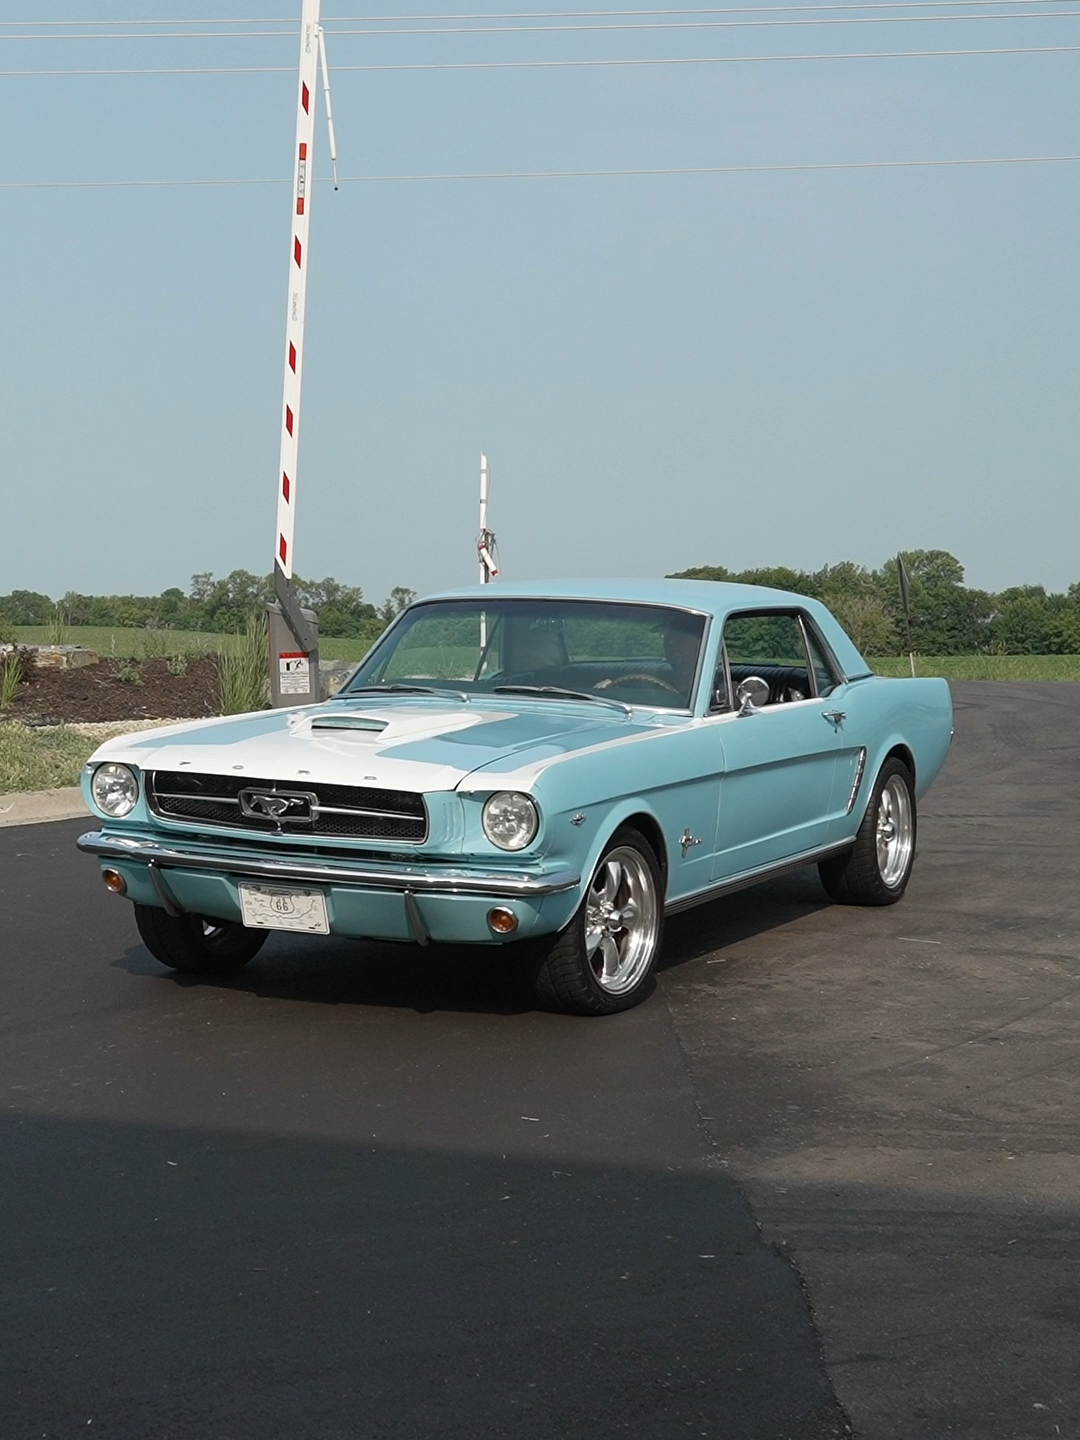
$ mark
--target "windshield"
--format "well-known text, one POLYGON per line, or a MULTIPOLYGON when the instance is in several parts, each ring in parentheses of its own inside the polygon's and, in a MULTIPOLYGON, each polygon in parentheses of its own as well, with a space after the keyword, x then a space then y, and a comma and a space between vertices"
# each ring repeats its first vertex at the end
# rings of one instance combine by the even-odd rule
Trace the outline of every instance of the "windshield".
POLYGON ((412 607, 339 693, 343 695, 374 686, 423 686, 486 694, 509 690, 573 692, 584 698, 606 699, 632 704, 684 709, 690 707, 705 625, 704 616, 669 607, 596 601, 496 598, 491 599, 433 602, 412 607))

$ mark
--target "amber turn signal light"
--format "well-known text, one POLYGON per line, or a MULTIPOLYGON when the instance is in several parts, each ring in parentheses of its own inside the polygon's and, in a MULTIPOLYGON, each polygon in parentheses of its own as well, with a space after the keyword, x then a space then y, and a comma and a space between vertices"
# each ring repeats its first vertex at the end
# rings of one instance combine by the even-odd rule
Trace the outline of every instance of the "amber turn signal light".
POLYGON ((487 917, 488 924, 493 931, 499 934, 511 934, 517 929, 518 923, 516 915, 509 909, 498 907, 489 911, 487 917))
POLYGON ((126 882, 121 873, 113 869, 103 869, 102 878, 107 889, 113 893, 124 894, 126 890, 126 882))

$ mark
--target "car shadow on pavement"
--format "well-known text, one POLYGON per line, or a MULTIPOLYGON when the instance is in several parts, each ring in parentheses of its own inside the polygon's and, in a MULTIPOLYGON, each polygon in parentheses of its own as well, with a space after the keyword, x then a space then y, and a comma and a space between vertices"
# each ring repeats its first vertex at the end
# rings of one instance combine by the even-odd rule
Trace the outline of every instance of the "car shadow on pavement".
POLYGON ((658 969, 663 971, 723 950, 754 937, 792 925, 833 905, 820 883, 816 869, 806 868, 773 881, 747 888, 728 896, 669 917, 665 927, 665 943, 658 969))
POLYGON ((260 998, 340 1005, 375 1006, 412 1010, 421 1015, 443 1010, 500 1014, 520 1014, 532 1009, 519 965, 507 963, 504 947, 457 947, 375 943, 335 937, 315 938, 272 935, 254 960, 239 973, 225 977, 185 974, 164 968, 142 946, 134 945, 112 963, 133 975, 166 981, 180 988, 213 987, 256 995, 260 998))
MULTIPOLYGON (((519 1015, 535 1008, 528 992, 526 977, 531 952, 524 946, 430 946, 273 934, 249 966, 229 977, 196 976, 164 969, 140 944, 131 947, 112 964, 135 976, 167 980, 180 987, 211 986, 277 999, 339 1005, 361 1005, 411 1009, 422 1014, 441 1010, 519 1015)), ((664 947, 657 969, 659 974, 757 935, 793 924, 830 905, 814 871, 803 871, 668 918, 664 947)))

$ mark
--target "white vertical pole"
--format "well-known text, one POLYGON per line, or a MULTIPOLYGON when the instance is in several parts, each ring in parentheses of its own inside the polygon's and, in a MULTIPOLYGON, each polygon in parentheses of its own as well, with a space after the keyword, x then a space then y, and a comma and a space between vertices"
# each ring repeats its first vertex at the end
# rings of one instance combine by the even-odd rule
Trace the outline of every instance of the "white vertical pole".
POLYGON ((286 339, 278 491, 275 564, 286 582, 292 579, 300 405, 311 198, 314 173, 314 112, 319 52, 319 21, 321 0, 303 0, 302 11, 292 213, 292 227, 287 309, 286 339))
MULTIPOLYGON (((479 521, 480 543, 483 547, 487 533, 488 487, 489 480, 487 455, 480 453, 480 490, 479 521)), ((480 583, 485 584, 489 581, 488 567, 482 553, 479 563, 480 583)))
MULTIPOLYGON (((483 552, 484 541, 487 531, 488 475, 488 464, 486 455, 481 451, 480 460, 480 495, 479 516, 480 538, 478 547, 480 551, 479 563, 481 584, 487 584, 489 580, 488 571, 483 552)), ((488 637, 487 630, 486 613, 482 613, 480 619, 480 650, 482 658, 487 650, 488 637)))

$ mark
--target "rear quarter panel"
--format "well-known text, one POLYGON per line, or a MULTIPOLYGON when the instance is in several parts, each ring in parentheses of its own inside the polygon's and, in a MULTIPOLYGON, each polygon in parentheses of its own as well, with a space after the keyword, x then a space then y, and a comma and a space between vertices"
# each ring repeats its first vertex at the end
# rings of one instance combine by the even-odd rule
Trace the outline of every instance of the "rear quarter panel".
POLYGON ((953 729, 951 694, 946 680, 935 678, 894 679, 872 676, 847 683, 828 698, 849 712, 845 725, 867 750, 866 776, 857 812, 864 812, 872 783, 889 753, 900 747, 908 749, 914 761, 916 795, 921 801, 940 771, 949 752, 953 729))

